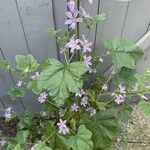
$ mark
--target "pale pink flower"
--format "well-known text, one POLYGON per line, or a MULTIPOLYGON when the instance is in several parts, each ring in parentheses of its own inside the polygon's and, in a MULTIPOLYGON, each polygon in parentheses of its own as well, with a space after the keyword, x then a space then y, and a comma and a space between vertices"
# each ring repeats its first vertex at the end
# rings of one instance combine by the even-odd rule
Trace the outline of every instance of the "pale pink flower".
POLYGON ((97 111, 96 113, 96 109, 92 108, 90 108, 90 115, 91 117, 96 115, 97 111))
POLYGON ((70 0, 67 4, 68 10, 72 13, 74 13, 76 10, 76 5, 74 0, 70 0))
POLYGON ((38 98, 38 102, 43 103, 46 101, 48 94, 44 92, 40 94, 38 98))
POLYGON ((3 138, 1 141, 0 139, 0 145, 3 146, 7 143, 6 142, 3 138))
POLYGON ((109 85, 105 84, 103 85, 102 86, 102 91, 107 91, 108 90, 108 86, 109 85))
POLYGON ((82 88, 81 91, 77 93, 75 93, 75 97, 81 97, 86 94, 82 88))
POLYGON ((4 117, 7 119, 10 119, 12 117, 12 113, 13 113, 12 107, 9 107, 5 109, 4 117))
POLYGON ((81 101, 80 104, 84 107, 86 107, 88 103, 88 98, 85 96, 84 96, 81 101))
POLYGON ((83 48, 83 53, 87 52, 91 52, 92 50, 90 47, 92 46, 92 42, 89 42, 87 38, 86 40, 86 38, 83 34, 82 36, 82 41, 80 42, 83 48))
POLYGON ((88 0, 91 5, 93 1, 94 0, 88 0))
POLYGON ((72 13, 68 11, 69 12, 66 12, 67 17, 69 18, 65 23, 66 25, 70 25, 69 28, 75 29, 75 28, 77 24, 78 23, 83 21, 84 20, 80 17, 78 17, 79 13, 79 11, 75 11, 72 15, 72 13))
POLYGON ((40 113, 42 117, 46 117, 47 115, 48 114, 44 111, 41 111, 40 113))
POLYGON ((57 122, 57 125, 59 129, 59 131, 57 132, 64 134, 64 135, 68 133, 69 133, 69 129, 66 125, 66 120, 63 121, 61 118, 58 124, 57 122))
POLYGON ((87 13, 83 7, 80 7, 81 10, 84 17, 87 18, 92 19, 92 17, 87 13))
POLYGON ((89 69, 90 67, 91 65, 92 67, 92 61, 91 63, 92 57, 90 56, 83 55, 85 56, 83 56, 84 62, 89 69))
POLYGON ((124 87, 121 83, 119 86, 119 92, 122 94, 126 94, 125 87, 125 85, 124 87))
POLYGON ((103 62, 103 58, 100 57, 99 60, 101 62, 103 62))
POLYGON ((18 80, 17 85, 18 88, 22 86, 23 85, 23 81, 19 81, 18 80))
POLYGON ((119 105, 125 101, 125 97, 123 95, 120 94, 115 96, 116 98, 115 97, 115 102, 119 105))
POLYGON ((35 72, 35 73, 32 77, 31 75, 31 79, 37 79, 39 76, 39 72, 35 72))
POLYGON ((77 39, 75 41, 74 37, 75 39, 75 35, 73 35, 70 39, 70 40, 65 46, 66 48, 70 48, 70 52, 72 53, 76 50, 80 50, 81 49, 79 45, 80 41, 81 40, 77 39))
POLYGON ((79 106, 75 103, 71 105, 71 111, 73 111, 77 112, 79 108, 79 106))

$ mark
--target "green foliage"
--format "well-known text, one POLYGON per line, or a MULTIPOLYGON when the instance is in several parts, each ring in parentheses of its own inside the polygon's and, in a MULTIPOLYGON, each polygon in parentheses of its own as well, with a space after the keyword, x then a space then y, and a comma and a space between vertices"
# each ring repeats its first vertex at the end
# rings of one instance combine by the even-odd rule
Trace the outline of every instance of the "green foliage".
POLYGON ((39 65, 32 55, 28 54, 30 55, 25 56, 21 55, 17 55, 16 58, 16 65, 17 73, 22 76, 24 77, 26 74, 31 73, 39 67, 39 65))
POLYGON ((124 67, 132 69, 135 69, 136 62, 143 56, 143 51, 135 45, 131 43, 127 40, 122 38, 115 38, 117 39, 113 39, 105 40, 103 43, 106 48, 112 56, 112 60, 116 68, 116 69, 120 70, 123 66, 124 67))
POLYGON ((139 91, 144 91, 142 92, 146 91, 150 91, 150 86, 146 86, 147 83, 150 83, 150 69, 146 69, 144 73, 145 74, 139 75, 138 74, 136 75, 137 81, 137 87, 139 91))
POLYGON ((0 69, 2 69, 6 71, 9 71, 11 69, 11 65, 10 64, 7 60, 2 60, 1 58, 0 63, 0 69))
POLYGON ((24 96, 25 93, 23 88, 18 88, 14 86, 15 87, 11 87, 11 89, 6 93, 12 98, 10 99, 15 100, 16 98, 20 98, 24 96))
POLYGON ((11 150, 15 148, 18 148, 18 149, 21 150, 23 149, 19 149, 20 147, 23 148, 24 148, 24 144, 25 144, 29 135, 29 131, 27 130, 22 131, 24 130, 22 130, 18 132, 15 138, 11 138, 6 148, 4 149, 7 150, 11 150))
POLYGON ((83 119, 82 122, 84 122, 88 129, 92 131, 93 134, 92 139, 94 143, 94 148, 102 150, 109 149, 109 145, 110 147, 113 141, 114 142, 118 134, 120 128, 117 121, 117 118, 110 114, 105 111, 102 111, 97 114, 95 118, 90 118, 87 116, 83 116, 82 119, 83 119))
POLYGON ((46 146, 44 142, 39 142, 30 149, 35 150, 52 150, 50 147, 46 146))
POLYGON ((137 81, 136 75, 137 73, 135 69, 131 69, 124 67, 122 67, 120 71, 116 74, 113 76, 113 81, 118 84, 123 83, 127 84, 125 85, 128 86, 133 86, 137 81))
POLYGON ((22 149, 20 144, 18 144, 15 146, 16 147, 12 149, 14 150, 24 150, 22 149))
POLYGON ((38 85, 38 81, 36 80, 31 80, 33 81, 29 81, 27 85, 27 89, 31 90, 33 93, 38 94, 42 91, 41 90, 39 86, 38 85))
POLYGON ((53 29, 55 28, 48 28, 43 31, 49 36, 52 36, 53 37, 57 36, 60 31, 60 29, 58 30, 53 29))
POLYGON ((22 116, 18 124, 18 129, 20 130, 30 128, 32 124, 33 120, 33 115, 29 113, 26 113, 26 114, 22 116))
POLYGON ((142 111, 145 117, 150 117, 150 102, 146 101, 148 102, 144 101, 141 101, 141 103, 140 101, 138 105, 139 107, 142 111))
POLYGON ((68 146, 69 146, 74 150, 93 150, 93 143, 91 139, 92 135, 92 132, 91 131, 87 129, 85 125, 80 125, 78 129, 77 134, 73 135, 75 136, 70 136, 68 140, 67 141, 68 146))
POLYGON ((94 18, 95 23, 99 23, 105 20, 105 13, 100 13, 102 14, 97 14, 94 18))
POLYGON ((119 109, 118 114, 118 118, 120 118, 122 122, 127 123, 129 123, 127 122, 131 119, 132 115, 132 110, 133 110, 131 106, 126 105, 124 106, 123 106, 119 109))
POLYGON ((52 149, 56 149, 60 150, 59 149, 61 150, 62 148, 62 147, 66 150, 68 149, 68 145, 67 147, 66 142, 64 142, 65 139, 57 133, 57 129, 54 125, 54 123, 49 121, 49 123, 48 121, 42 130, 43 136, 44 134, 44 139, 47 139, 47 141, 51 147, 52 149))
POLYGON ((77 62, 71 63, 67 65, 64 65, 55 59, 48 59, 46 63, 48 64, 46 68, 46 69, 43 70, 38 80, 38 86, 49 91, 49 95, 55 100, 58 105, 62 105, 64 102, 63 100, 67 98, 69 96, 69 92, 76 93, 81 89, 83 85, 83 81, 82 76, 87 70, 87 68, 83 62, 77 62))

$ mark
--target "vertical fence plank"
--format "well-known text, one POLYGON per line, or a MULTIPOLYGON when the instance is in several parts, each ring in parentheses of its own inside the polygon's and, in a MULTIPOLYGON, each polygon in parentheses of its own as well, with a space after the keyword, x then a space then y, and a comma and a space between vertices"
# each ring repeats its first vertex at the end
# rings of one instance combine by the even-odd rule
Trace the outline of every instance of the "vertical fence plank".
MULTIPOLYGON (((63 33, 69 30, 68 29, 68 28, 65 24, 65 20, 67 19, 65 13, 67 10, 67 0, 60 0, 62 1, 58 0, 52 0, 53 8, 53 16, 55 28, 56 30, 61 29, 62 29, 63 33)), ((63 55, 60 54, 61 47, 57 42, 57 49, 59 60, 62 62, 64 62, 64 58, 63 55)))
MULTIPOLYGON (((21 20, 23 31, 24 29, 24 34, 28 47, 29 51, 35 58, 38 62, 42 63, 45 59, 45 58, 52 57, 57 58, 57 52, 55 39, 51 38, 48 37, 44 31, 46 29, 50 27, 54 28, 53 15, 52 6, 52 2, 49 0, 16 0, 16 4, 19 10, 18 12, 20 17, 20 22, 21 20)), ((31 91, 27 91, 26 96, 23 98, 24 102, 25 105, 28 111, 35 111, 40 110, 41 106, 37 101, 37 96, 32 93, 31 91)))
MULTIPOLYGON (((0 70, 0 98, 1 106, 3 106, 3 108, 11 106, 9 107, 12 107, 15 112, 19 115, 22 113, 23 109, 21 102, 19 100, 15 101, 11 100, 9 97, 8 95, 7 97, 7 92, 11 85, 12 86, 13 86, 13 82, 9 73, 4 71, 0 70)), ((4 59, 2 55, 1 54, 0 52, 0 59, 4 59)), ((3 112, 0 113, 3 114, 3 112)))
POLYGON ((134 42, 135 42, 143 36, 143 34, 145 34, 147 27, 150 21, 150 1, 148 0, 134 0, 129 2, 129 6, 127 14, 127 16, 123 32, 123 36, 126 37, 134 42))
MULTIPOLYGON (((0 36, 0 45, 2 49, 3 54, 7 60, 8 59, 13 65, 14 67, 15 63, 15 55, 20 54, 24 54, 28 53, 25 41, 23 35, 22 30, 20 26, 19 16, 18 15, 16 7, 15 2, 14 0, 8 0, 6 1, 1 1, 0 8, 1 11, 0 16, 0 31, 1 35, 5 35, 4 36, 0 36)), ((8 83, 7 80, 10 81, 9 79, 9 77, 6 76, 6 81, 8 88, 11 84, 8 83)), ((20 108, 16 108, 20 111, 21 110, 23 110, 23 106, 20 102, 20 108)), ((12 78, 11 77, 12 81, 13 83, 14 79, 12 78)), ((19 106, 19 101, 18 104, 19 106)), ((6 96, 6 93, 5 94, 6 96)))
MULTIPOLYGON (((97 32, 96 42, 96 46, 95 46, 97 53, 98 51, 101 55, 104 51, 104 49, 102 45, 101 46, 101 41, 108 38, 116 37, 121 36, 121 33, 125 17, 127 9, 127 2, 122 2, 110 0, 101 0, 100 3, 100 12, 102 12, 106 14, 106 20, 101 24, 99 24, 97 32)), ((109 58, 105 59, 103 65, 100 66, 100 72, 105 72, 110 65, 111 63, 111 59, 108 57, 109 58)))

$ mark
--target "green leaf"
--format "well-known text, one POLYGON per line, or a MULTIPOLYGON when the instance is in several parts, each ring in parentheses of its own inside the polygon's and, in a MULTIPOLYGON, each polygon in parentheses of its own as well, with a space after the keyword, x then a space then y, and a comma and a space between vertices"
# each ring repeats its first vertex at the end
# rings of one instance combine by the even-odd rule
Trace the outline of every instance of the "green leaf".
POLYGON ((39 142, 30 149, 32 150, 52 150, 50 147, 46 146, 44 142, 39 142))
POLYGON ((42 91, 41 90, 38 86, 38 84, 37 80, 31 80, 33 81, 29 81, 27 85, 27 89, 31 90, 33 93, 38 94, 42 91))
POLYGON ((23 146, 24 148, 24 145, 29 135, 29 131, 27 130, 24 131, 22 130, 18 132, 15 138, 10 138, 7 146, 5 149, 6 150, 11 150, 17 147, 18 148, 20 147, 18 146, 23 146))
POLYGON ((27 113, 23 116, 22 116, 18 124, 18 129, 20 130, 31 127, 31 126, 33 122, 33 115, 29 113, 27 113))
POLYGON ((19 143, 24 144, 26 141, 29 135, 29 130, 23 130, 25 131, 22 130, 18 132, 16 137, 19 143))
POLYGON ((87 68, 83 62, 76 62, 69 64, 65 66, 61 63, 55 59, 48 59, 47 62, 47 64, 45 68, 38 78, 38 86, 41 87, 41 88, 49 91, 49 95, 55 100, 58 105, 60 105, 64 103, 64 101, 63 100, 67 98, 69 96, 70 92, 74 93, 79 92, 83 85, 83 81, 82 76, 87 70, 87 68))
POLYGON ((96 149, 100 149, 104 150, 111 146, 111 145, 115 140, 117 136, 119 131, 119 126, 116 117, 113 116, 105 111, 101 111, 94 117, 96 118, 91 118, 87 115, 83 115, 82 118, 82 122, 84 122, 87 128, 92 131, 93 135, 92 138, 93 143, 94 141, 94 148, 96 149))
POLYGON ((139 108, 141 109, 145 117, 150 117, 150 102, 142 101, 138 103, 139 108))
POLYGON ((126 67, 122 67, 124 68, 120 68, 122 69, 116 74, 115 75, 113 78, 113 81, 117 83, 117 84, 124 83, 127 85, 125 86, 133 86, 136 82, 137 81, 136 76, 136 70, 127 68, 126 67))
POLYGON ((118 112, 118 116, 124 123, 128 123, 129 119, 131 119, 132 115, 132 110, 133 110, 131 106, 122 106, 119 110, 118 112))
POLYGON ((16 145, 15 148, 11 149, 14 150, 23 150, 21 147, 20 143, 16 145))
POLYGON ((18 88, 14 86, 15 87, 11 87, 11 89, 6 93, 12 98, 10 99, 15 100, 17 98, 23 97, 25 93, 24 90, 25 89, 19 88, 18 88))
POLYGON ((2 60, 1 58, 0 63, 0 69, 2 69, 6 71, 9 71, 11 67, 10 63, 6 60, 2 60))
POLYGON ((55 28, 48 28, 44 30, 46 34, 53 37, 57 36, 57 35, 60 31, 60 29, 58 30, 53 29, 55 28))
POLYGON ((78 129, 77 134, 75 136, 71 136, 68 140, 68 146, 69 146, 74 150, 93 150, 93 142, 91 141, 92 133, 91 131, 87 129, 85 125, 80 125, 78 129))
POLYGON ((116 39, 112 39, 106 40, 103 42, 105 46, 112 56, 113 64, 114 62, 115 67, 119 70, 123 67, 129 68, 131 69, 135 69, 136 62, 143 56, 143 52, 142 49, 141 49, 135 45, 131 43, 127 40, 122 38, 114 38, 116 39))
POLYGON ((17 72, 22 75, 33 72, 35 70, 39 67, 39 65, 32 55, 31 56, 30 54, 26 56, 22 55, 17 55, 16 58, 16 64, 17 72))
POLYGON ((50 137, 47 141, 50 145, 53 150, 61 150, 62 148, 62 147, 66 150, 68 150, 68 145, 67 147, 65 138, 59 135, 58 136, 57 129, 56 127, 55 127, 53 122, 47 122, 44 127, 41 131, 44 136, 43 138, 46 139, 51 135, 52 135, 51 138, 50 137))
POLYGON ((94 17, 94 21, 97 23, 101 22, 105 20, 105 13, 100 13, 102 14, 98 14, 94 17))

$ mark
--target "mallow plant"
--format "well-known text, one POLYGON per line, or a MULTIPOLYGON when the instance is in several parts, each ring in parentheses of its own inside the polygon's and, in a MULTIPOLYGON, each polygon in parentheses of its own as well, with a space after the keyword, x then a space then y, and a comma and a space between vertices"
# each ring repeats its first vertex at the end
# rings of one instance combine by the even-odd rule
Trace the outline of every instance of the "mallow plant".
MULTIPOLYGON (((150 114, 150 104, 146 95, 150 88, 148 84, 150 80, 150 69, 145 69, 144 74, 138 74, 136 71, 136 65, 143 55, 143 50, 127 40, 123 38, 117 38, 107 39, 101 42, 107 51, 99 56, 93 48, 93 44, 89 39, 90 34, 95 25, 102 22, 105 18, 105 14, 102 13, 92 16, 84 9, 83 0, 70 0, 67 4, 66 20, 65 23, 69 30, 65 31, 60 29, 56 30, 51 28, 45 30, 48 36, 53 36, 59 45, 61 58, 64 58, 61 62, 57 59, 51 58, 46 59, 42 64, 39 64, 31 54, 27 55, 16 55, 16 65, 15 69, 7 60, 0 60, 0 68, 14 75, 16 75, 18 80, 15 86, 11 87, 7 93, 10 97, 11 100, 18 100, 25 95, 26 90, 30 90, 37 95, 37 100, 41 105, 42 111, 34 113, 26 112, 20 117, 18 117, 17 132, 15 137, 11 137, 6 139, 3 133, 0 143, 3 148, 7 150, 23 150, 27 146, 29 146, 31 150, 110 150, 115 149, 115 143, 118 141, 125 142, 126 140, 123 136, 125 132, 125 125, 131 118, 133 99, 138 98, 136 102, 147 118, 150 114), (108 59, 107 56, 111 56, 113 65, 112 71, 107 75, 98 73, 104 59, 108 59), (80 26, 81 23, 84 27, 88 31, 86 35, 82 33, 80 26)), ((5 121, 9 123, 15 116, 14 108, 8 107, 3 110, 5 121)), ((92 4, 92 0, 87 0, 84 3, 92 4)))

